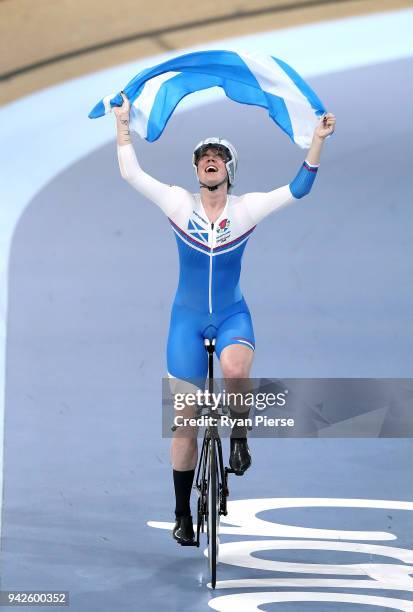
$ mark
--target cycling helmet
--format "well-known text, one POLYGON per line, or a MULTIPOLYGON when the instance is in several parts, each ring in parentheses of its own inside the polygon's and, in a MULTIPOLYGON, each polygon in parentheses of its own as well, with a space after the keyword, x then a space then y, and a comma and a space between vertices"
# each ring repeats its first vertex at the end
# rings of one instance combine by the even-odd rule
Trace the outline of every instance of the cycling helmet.
POLYGON ((198 160, 204 151, 211 147, 215 147, 224 151, 226 156, 226 164, 229 186, 232 187, 235 180, 235 176, 238 160, 238 156, 235 148, 230 142, 222 138, 216 137, 211 137, 203 140, 196 145, 193 154, 193 164, 198 181, 197 166, 198 160))

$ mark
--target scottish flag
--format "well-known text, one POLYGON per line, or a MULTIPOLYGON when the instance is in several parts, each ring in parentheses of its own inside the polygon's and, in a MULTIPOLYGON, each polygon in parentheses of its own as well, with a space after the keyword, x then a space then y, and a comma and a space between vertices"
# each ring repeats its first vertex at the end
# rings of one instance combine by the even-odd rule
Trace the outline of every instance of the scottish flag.
MULTIPOLYGON (((322 102, 304 80, 286 63, 276 57, 229 51, 212 50, 196 52, 179 56, 140 72, 125 86, 124 91, 131 103, 131 127, 143 138, 152 143, 159 138, 175 108, 184 97, 194 92, 214 87, 221 87, 229 99, 239 103, 257 106, 267 109, 269 116, 299 147, 306 148, 310 146, 314 129, 318 122, 318 117, 326 112, 322 102)), ((122 97, 119 93, 106 96, 90 111, 89 118, 97 118, 110 112, 112 107, 122 105, 122 97)))

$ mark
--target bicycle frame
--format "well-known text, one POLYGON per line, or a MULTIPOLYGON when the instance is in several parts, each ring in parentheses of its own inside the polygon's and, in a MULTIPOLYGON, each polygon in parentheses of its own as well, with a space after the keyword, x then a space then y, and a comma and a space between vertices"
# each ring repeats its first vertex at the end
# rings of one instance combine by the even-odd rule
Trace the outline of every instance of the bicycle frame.
MULTIPOLYGON (((194 487, 198 494, 198 506, 196 540, 195 545, 199 547, 200 543, 200 532, 204 532, 205 520, 209 520, 209 504, 213 503, 213 511, 214 517, 211 526, 211 534, 208 529, 209 558, 211 570, 211 580, 212 588, 215 588, 216 578, 217 548, 218 539, 219 515, 227 515, 228 473, 233 471, 224 466, 222 446, 218 428, 218 414, 210 408, 207 413, 209 423, 206 428, 200 453, 194 487)), ((213 393, 213 356, 215 348, 215 340, 204 343, 208 352, 208 392, 213 393)))
MULTIPOLYGON (((218 428, 218 419, 221 414, 209 406, 205 414, 208 418, 208 424, 205 431, 197 468, 194 487, 198 495, 198 505, 196 539, 193 543, 181 545, 200 546, 200 533, 204 531, 206 520, 208 525, 211 524, 211 528, 208 532, 209 559, 210 563, 212 588, 215 588, 217 558, 219 517, 227 514, 227 498, 229 494, 228 485, 228 474, 234 471, 224 466, 222 446, 218 428), (210 521, 210 507, 215 520, 210 521)), ((205 340, 205 346, 208 353, 208 391, 212 394, 214 390, 213 369, 213 357, 215 349, 215 339, 211 340, 205 340)), ((176 426, 172 426, 172 430, 176 431, 176 426)))

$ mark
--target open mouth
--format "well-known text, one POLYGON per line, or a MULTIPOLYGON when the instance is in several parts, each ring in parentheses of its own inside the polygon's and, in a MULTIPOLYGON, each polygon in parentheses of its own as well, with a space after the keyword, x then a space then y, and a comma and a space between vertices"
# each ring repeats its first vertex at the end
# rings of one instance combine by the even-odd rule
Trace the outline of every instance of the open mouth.
POLYGON ((212 165, 208 165, 205 170, 206 173, 213 173, 218 172, 218 168, 216 166, 212 165))

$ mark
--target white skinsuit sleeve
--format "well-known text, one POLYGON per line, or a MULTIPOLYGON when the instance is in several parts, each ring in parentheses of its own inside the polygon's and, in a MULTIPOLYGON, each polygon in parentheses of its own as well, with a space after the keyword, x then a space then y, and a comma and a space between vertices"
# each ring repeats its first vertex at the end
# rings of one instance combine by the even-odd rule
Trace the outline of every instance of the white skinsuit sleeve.
POLYGON ((132 144, 117 146, 119 166, 122 178, 126 180, 129 184, 147 198, 152 201, 170 218, 175 219, 177 213, 181 216, 183 209, 192 208, 192 197, 190 193, 182 188, 165 184, 157 180, 145 172, 140 166, 138 161, 132 144))
POLYGON ((248 193, 242 196, 243 204, 248 211, 248 212, 255 225, 258 223, 264 218, 273 212, 282 208, 296 199, 292 194, 289 185, 284 186, 269 192, 264 193, 260 192, 248 193))
POLYGON ((293 201, 298 200, 310 193, 313 184, 318 170, 319 165, 312 165, 306 159, 301 166, 296 176, 289 184, 266 193, 250 193, 245 195, 244 205, 256 224, 271 213, 283 207, 293 201))

